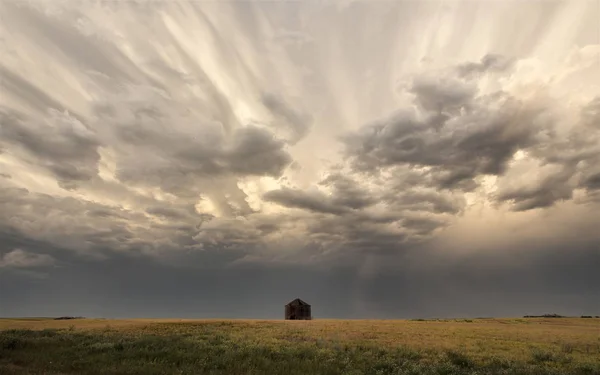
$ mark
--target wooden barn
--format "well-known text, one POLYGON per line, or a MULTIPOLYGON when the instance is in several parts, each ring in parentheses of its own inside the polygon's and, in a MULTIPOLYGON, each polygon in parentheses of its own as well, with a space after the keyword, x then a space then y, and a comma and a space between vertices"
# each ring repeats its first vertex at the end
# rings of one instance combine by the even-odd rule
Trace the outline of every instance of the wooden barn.
POLYGON ((298 298, 285 305, 285 320, 312 320, 311 309, 311 305, 305 302, 298 298))

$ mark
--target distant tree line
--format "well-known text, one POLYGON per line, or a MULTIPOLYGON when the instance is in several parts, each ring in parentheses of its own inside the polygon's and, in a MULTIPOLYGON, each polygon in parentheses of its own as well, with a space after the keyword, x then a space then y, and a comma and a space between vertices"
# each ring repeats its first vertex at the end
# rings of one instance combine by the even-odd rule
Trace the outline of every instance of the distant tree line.
MULTIPOLYGON (((525 315, 524 318, 567 318, 567 316, 560 315, 556 314, 545 314, 543 315, 525 315)), ((600 318, 600 316, 583 315, 579 317, 582 318, 600 318)))
POLYGON ((567 316, 563 316, 558 314, 544 314, 542 315, 525 315, 524 318, 564 318, 567 316))

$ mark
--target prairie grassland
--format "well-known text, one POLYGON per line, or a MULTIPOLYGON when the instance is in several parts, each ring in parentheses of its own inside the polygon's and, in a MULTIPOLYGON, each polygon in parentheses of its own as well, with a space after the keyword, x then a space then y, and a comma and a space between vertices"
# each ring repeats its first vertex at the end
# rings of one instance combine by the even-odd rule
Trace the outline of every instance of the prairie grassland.
POLYGON ((600 319, 488 319, 425 321, 343 320, 281 321, 235 320, 104 320, 100 319, 56 320, 31 318, 27 319, 0 319, 0 374, 449 374, 600 374, 600 319))

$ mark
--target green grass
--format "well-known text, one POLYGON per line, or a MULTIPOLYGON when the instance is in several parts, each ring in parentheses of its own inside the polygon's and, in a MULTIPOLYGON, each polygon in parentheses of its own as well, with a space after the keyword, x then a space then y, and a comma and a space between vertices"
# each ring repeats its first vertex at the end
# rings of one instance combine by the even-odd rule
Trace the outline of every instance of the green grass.
POLYGON ((84 321, 65 322, 63 328, 46 328, 39 322, 30 323, 34 329, 11 329, 9 323, 0 326, 0 358, 0 374, 286 374, 445 374, 449 375, 516 374, 528 375, 577 374, 600 375, 600 326, 595 321, 587 325, 575 321, 556 324, 539 321, 530 325, 515 324, 508 321, 486 320, 467 322, 353 321, 323 321, 293 322, 261 321, 193 321, 189 322, 115 321, 84 321))

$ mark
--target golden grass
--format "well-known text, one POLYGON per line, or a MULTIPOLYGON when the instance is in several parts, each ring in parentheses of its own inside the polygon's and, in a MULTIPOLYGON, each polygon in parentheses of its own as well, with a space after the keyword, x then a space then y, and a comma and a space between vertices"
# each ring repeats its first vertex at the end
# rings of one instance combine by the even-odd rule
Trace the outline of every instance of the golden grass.
POLYGON ((26 318, 22 319, 0 319, 0 330, 15 329, 48 329, 103 330, 107 329, 145 334, 178 334, 185 333, 197 325, 223 323, 223 330, 235 337, 263 344, 274 343, 280 341, 315 341, 375 345, 391 348, 396 347, 408 347, 421 351, 434 351, 457 350, 466 353, 475 360, 492 356, 513 360, 525 360, 530 357, 532 348, 559 353, 568 353, 574 360, 589 359, 592 355, 600 360, 600 319, 560 318, 492 319, 424 321, 394 320, 323 320, 301 321, 249 320, 219 320, 167 319, 133 319, 119 320, 97 319, 54 320, 46 318, 26 318))
POLYGON ((146 375, 196 373, 237 375, 280 374, 290 375, 323 374, 456 375, 492 374, 497 375, 600 375, 600 319, 558 318, 492 319, 421 321, 395 320, 315 320, 311 321, 249 320, 136 319, 120 320, 94 319, 56 320, 46 318, 25 318, 21 319, 0 319, 0 374, 142 374, 146 375))

